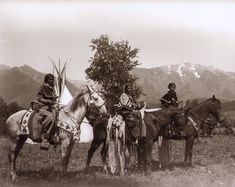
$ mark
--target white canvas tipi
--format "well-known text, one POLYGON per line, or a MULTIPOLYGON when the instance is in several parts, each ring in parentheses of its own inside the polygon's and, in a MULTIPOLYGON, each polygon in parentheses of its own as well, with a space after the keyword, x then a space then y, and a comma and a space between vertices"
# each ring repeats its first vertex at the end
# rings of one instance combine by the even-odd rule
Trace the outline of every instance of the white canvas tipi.
MULTIPOLYGON (((54 67, 55 71, 57 74, 57 78, 55 84, 55 89, 56 93, 59 97, 58 100, 61 106, 62 105, 67 105, 73 98, 72 94, 71 94, 66 85, 66 71, 67 61, 65 64, 61 71, 60 69, 60 64, 58 68, 57 67, 53 61, 51 60, 54 67)), ((85 118, 82 123, 80 127, 81 132, 80 137, 80 142, 84 142, 83 143, 92 141, 93 137, 93 130, 92 126, 88 123, 87 119, 85 118)))

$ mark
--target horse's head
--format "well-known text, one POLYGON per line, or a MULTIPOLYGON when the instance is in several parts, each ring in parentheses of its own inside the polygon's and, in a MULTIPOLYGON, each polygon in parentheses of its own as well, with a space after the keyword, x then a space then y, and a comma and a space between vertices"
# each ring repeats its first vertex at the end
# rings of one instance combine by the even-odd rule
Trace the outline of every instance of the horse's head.
POLYGON ((104 99, 92 88, 88 86, 87 87, 89 95, 89 98, 87 104, 90 108, 91 105, 93 105, 98 109, 99 113, 104 114, 102 113, 107 113, 107 109, 106 108, 104 99))
MULTIPOLYGON (((93 89, 87 86, 87 89, 82 89, 82 91, 74 98, 69 106, 69 110, 72 112, 74 112, 79 109, 81 110, 81 109, 85 112, 89 111, 90 108, 95 107, 99 113, 104 114, 102 113, 107 113, 106 106, 105 107, 105 102, 99 94, 93 89)), ((81 115, 85 115, 85 113, 81 113, 81 115)))
POLYGON ((210 103, 209 114, 211 114, 216 118, 217 122, 224 122, 225 119, 221 111, 221 101, 215 97, 215 96, 214 94, 212 98, 208 100, 210 103))

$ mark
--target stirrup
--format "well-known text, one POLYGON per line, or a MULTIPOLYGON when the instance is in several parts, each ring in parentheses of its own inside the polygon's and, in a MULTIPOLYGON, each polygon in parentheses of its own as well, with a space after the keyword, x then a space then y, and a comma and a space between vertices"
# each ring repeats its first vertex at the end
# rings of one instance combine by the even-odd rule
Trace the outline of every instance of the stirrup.
POLYGON ((47 139, 43 139, 40 147, 41 150, 45 150, 48 151, 49 150, 49 146, 50 144, 47 139))

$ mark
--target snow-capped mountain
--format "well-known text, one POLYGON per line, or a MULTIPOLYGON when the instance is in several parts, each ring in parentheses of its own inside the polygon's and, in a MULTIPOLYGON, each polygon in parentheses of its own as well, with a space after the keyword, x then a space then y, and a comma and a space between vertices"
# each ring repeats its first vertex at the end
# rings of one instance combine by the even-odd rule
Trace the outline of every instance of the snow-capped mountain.
MULTIPOLYGON (((141 98, 141 100, 145 100, 151 103, 158 104, 160 99, 167 91, 167 87, 170 82, 175 82, 177 87, 176 90, 179 100, 187 101, 187 99, 204 98, 208 98, 215 94, 220 99, 231 100, 235 100, 235 73, 222 71, 222 70, 197 64, 183 63, 185 64, 179 64, 163 66, 149 69, 141 68, 135 68, 132 73, 139 77, 138 83, 143 87, 143 90, 146 95, 141 98)), ((2 65, 4 66, 0 66, 0 97, 2 97, 9 102, 16 101, 23 106, 27 106, 31 100, 35 99, 36 92, 41 84, 43 79, 44 74, 34 69, 27 65, 12 68, 2 65)), ((76 93, 83 81, 73 80, 69 80, 67 85, 72 93, 76 93)))
POLYGON ((143 98, 155 103, 158 102, 162 95, 167 92, 167 87, 169 82, 175 82, 177 86, 176 90, 178 94, 179 100, 184 100, 196 98, 208 98, 215 94, 219 98, 229 100, 235 99, 235 73, 222 71, 222 70, 212 67, 207 67, 202 65, 196 64, 185 63, 181 64, 177 64, 164 66, 148 69, 136 68, 133 72, 139 79, 139 84, 143 86, 143 89, 146 94, 145 98, 143 98))

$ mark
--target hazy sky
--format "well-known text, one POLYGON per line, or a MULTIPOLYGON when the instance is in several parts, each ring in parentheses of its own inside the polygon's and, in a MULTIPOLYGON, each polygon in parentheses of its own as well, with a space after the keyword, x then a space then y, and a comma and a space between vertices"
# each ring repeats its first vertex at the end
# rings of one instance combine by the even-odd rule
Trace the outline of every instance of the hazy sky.
POLYGON ((104 1, 61 1, 35 1, 31 0, 27 1, 6 1, 0 0, 0 64, 5 64, 11 66, 19 66, 27 64, 38 70, 46 73, 52 71, 52 66, 47 56, 49 56, 56 61, 60 58, 62 62, 72 58, 72 60, 67 69, 67 73, 70 78, 77 79, 84 79, 85 75, 84 71, 89 65, 88 60, 93 54, 89 46, 91 40, 98 37, 103 34, 107 34, 113 41, 128 40, 132 46, 140 49, 139 54, 139 62, 143 64, 139 67, 151 68, 169 64, 176 64, 186 62, 216 67, 223 70, 235 72, 235 2, 229 1, 159 1, 147 1, 143 0, 117 1, 108 0, 104 1))

